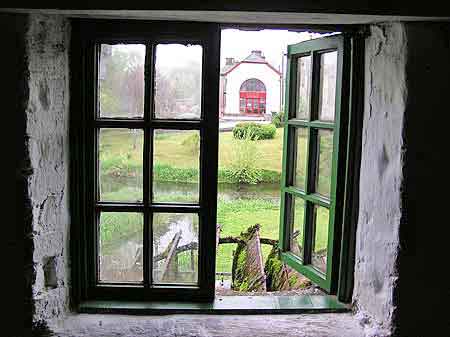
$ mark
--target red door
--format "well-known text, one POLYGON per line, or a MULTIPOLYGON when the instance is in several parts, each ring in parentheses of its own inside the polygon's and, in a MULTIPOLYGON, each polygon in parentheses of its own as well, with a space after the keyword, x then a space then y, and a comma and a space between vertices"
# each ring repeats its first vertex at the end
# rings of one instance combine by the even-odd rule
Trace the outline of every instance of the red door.
POLYGON ((240 101, 239 105, 240 113, 245 114, 264 114, 266 111, 266 92, 264 84, 260 81, 256 79, 249 79, 244 82, 241 86, 240 91, 240 101))

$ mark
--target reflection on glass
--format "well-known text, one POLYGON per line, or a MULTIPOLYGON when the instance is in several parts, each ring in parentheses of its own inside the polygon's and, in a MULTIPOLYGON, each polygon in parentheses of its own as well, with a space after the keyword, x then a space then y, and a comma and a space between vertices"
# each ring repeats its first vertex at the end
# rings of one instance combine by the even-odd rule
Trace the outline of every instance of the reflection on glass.
POLYGON ((322 54, 320 58, 320 85, 319 108, 319 119, 323 121, 333 121, 335 114, 336 83, 337 71, 337 51, 322 54))
POLYGON ((143 281, 143 266, 142 262, 143 234, 143 215, 138 213, 116 212, 105 212, 100 214, 99 243, 99 282, 130 282, 134 283, 143 281))
POLYGON ((200 135, 198 130, 154 130, 154 137, 153 181, 153 202, 177 202, 198 203, 199 199, 199 163, 200 141, 200 135), (187 184, 190 188, 182 188, 187 184))
POLYGON ((155 81, 155 96, 154 101, 155 117, 162 119, 199 119, 201 115, 202 58, 202 47, 198 45, 160 44, 156 48, 155 81))
POLYGON ((318 130, 318 141, 319 147, 318 156, 316 184, 316 192, 326 197, 330 197, 331 182, 332 160, 333 136, 333 132, 328 130, 318 130))
POLYGON ((290 237, 290 251, 299 257, 303 259, 303 250, 304 252, 303 243, 303 238, 304 234, 303 230, 304 216, 305 201, 303 199, 291 196, 292 200, 292 217, 291 221, 292 221, 290 237))
POLYGON ((294 185, 300 189, 305 190, 306 169, 307 157, 307 152, 308 132, 306 128, 299 128, 295 130, 297 134, 296 153, 296 160, 294 180, 294 185))
POLYGON ((100 57, 98 71, 98 97, 100 117, 109 118, 142 118, 144 107, 144 78, 145 46, 133 44, 120 44, 114 45, 102 44, 100 48, 100 57))
POLYGON ((296 118, 301 119, 308 119, 310 111, 310 103, 311 83, 310 79, 311 65, 311 56, 306 56, 298 58, 297 63, 297 91, 296 114, 296 118))
POLYGON ((314 237, 312 255, 312 265, 324 273, 326 273, 327 267, 327 252, 328 240, 329 218, 329 210, 323 207, 315 205, 314 207, 315 217, 314 233, 315 231, 314 237))
POLYGON ((99 183, 100 201, 126 202, 135 202, 143 200, 142 182, 143 172, 143 131, 136 129, 128 129, 110 128, 108 129, 101 129, 99 133, 99 148, 98 152, 99 170, 99 175, 98 179, 99 183))
POLYGON ((199 235, 198 222, 198 215, 187 213, 154 213, 152 222, 153 226, 153 282, 157 284, 168 284, 172 283, 187 284, 197 284, 198 280, 198 239, 199 235))

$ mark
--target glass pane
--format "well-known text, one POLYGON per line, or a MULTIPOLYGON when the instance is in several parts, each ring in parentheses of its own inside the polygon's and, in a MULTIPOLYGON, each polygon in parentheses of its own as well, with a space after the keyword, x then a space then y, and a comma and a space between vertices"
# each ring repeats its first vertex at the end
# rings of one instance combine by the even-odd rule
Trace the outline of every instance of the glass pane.
POLYGON ((106 212, 100 214, 99 271, 99 280, 102 282, 143 282, 143 277, 142 251, 143 247, 143 215, 138 213, 114 212, 106 212))
POLYGON ((296 118, 301 119, 308 119, 310 111, 310 103, 311 83, 310 79, 311 65, 311 56, 299 57, 297 63, 297 99, 296 114, 296 118))
POLYGON ((155 117, 163 119, 199 119, 201 115, 201 97, 202 75, 202 47, 198 45, 164 44, 159 44, 156 48, 155 81, 155 117))
POLYGON ((333 141, 333 132, 328 130, 318 130, 318 141, 319 145, 318 158, 317 168, 316 187, 316 192, 320 194, 329 198, 330 196, 331 181, 332 163, 333 141))
POLYGON ((144 107, 144 74, 145 52, 145 45, 131 44, 120 44, 114 45, 102 44, 100 48, 100 58, 98 70, 98 97, 100 117, 111 118, 142 118, 144 107))
POLYGON ((303 238, 304 234, 303 230, 305 201, 303 199, 291 196, 292 200, 292 212, 290 240, 290 251, 296 255, 303 259, 303 250, 304 252, 303 243, 303 238))
POLYGON ((335 114, 336 83, 337 71, 337 51, 332 52, 321 54, 320 67, 320 85, 319 108, 319 119, 325 121, 333 121, 335 114))
POLYGON ((99 149, 98 153, 99 159, 99 189, 101 201, 130 202, 143 201, 142 181, 143 175, 143 131, 138 129, 115 129, 101 129, 99 133, 99 149))
POLYGON ((197 214, 175 213, 154 213, 153 218, 153 282, 166 284, 169 283, 194 284, 198 283, 198 239, 199 235, 197 214))
POLYGON ((199 164, 200 142, 200 134, 198 130, 154 130, 154 153, 153 176, 153 202, 177 202, 198 203, 199 199, 199 164))
POLYGON ((297 135, 296 154, 296 162, 294 180, 294 185, 300 189, 305 190, 307 155, 308 129, 304 128, 299 128, 295 130, 297 135))
POLYGON ((327 252, 328 240, 329 218, 329 210, 323 207, 319 206, 314 206, 315 218, 315 230, 314 238, 312 256, 312 264, 317 268, 324 273, 326 273, 327 263, 327 252))

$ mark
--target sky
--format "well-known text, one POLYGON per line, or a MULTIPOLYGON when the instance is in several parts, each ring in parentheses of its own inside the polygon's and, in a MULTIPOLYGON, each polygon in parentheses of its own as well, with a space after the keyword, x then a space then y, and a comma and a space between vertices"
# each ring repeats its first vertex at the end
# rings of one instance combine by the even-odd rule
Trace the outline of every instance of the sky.
POLYGON ((236 60, 240 61, 249 55, 252 50, 261 50, 269 63, 276 68, 281 70, 282 54, 286 53, 287 45, 297 43, 321 36, 322 34, 305 32, 295 32, 284 30, 271 30, 249 31, 234 29, 223 29, 221 39, 221 66, 225 65, 225 58, 232 57, 236 60))
MULTIPOLYGON (((271 30, 249 31, 234 29, 223 29, 221 39, 221 66, 225 65, 225 58, 232 57, 239 61, 248 56, 252 50, 261 50, 269 63, 276 68, 281 70, 282 56, 287 51, 287 45, 297 43, 314 38, 320 37, 322 34, 305 32, 295 32, 284 30, 271 30)), ((157 46, 156 67, 166 68, 181 67, 193 62, 200 62, 202 53, 202 47, 197 45, 187 46, 175 44, 169 45, 161 45, 157 46)), ((141 46, 133 46, 124 47, 141 51, 143 55, 145 49, 141 46)))

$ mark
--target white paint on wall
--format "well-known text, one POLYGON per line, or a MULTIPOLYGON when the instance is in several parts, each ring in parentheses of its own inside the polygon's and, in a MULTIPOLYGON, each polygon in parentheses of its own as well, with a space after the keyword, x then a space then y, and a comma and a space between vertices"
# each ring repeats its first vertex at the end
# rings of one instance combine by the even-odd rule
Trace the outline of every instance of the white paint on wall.
POLYGON ((266 88, 266 113, 279 112, 281 108, 280 103, 280 94, 281 78, 280 74, 266 64, 262 63, 242 63, 239 65, 226 75, 225 98, 225 106, 224 113, 228 115, 239 114, 239 93, 242 83, 248 79, 255 78, 263 82, 266 88))

